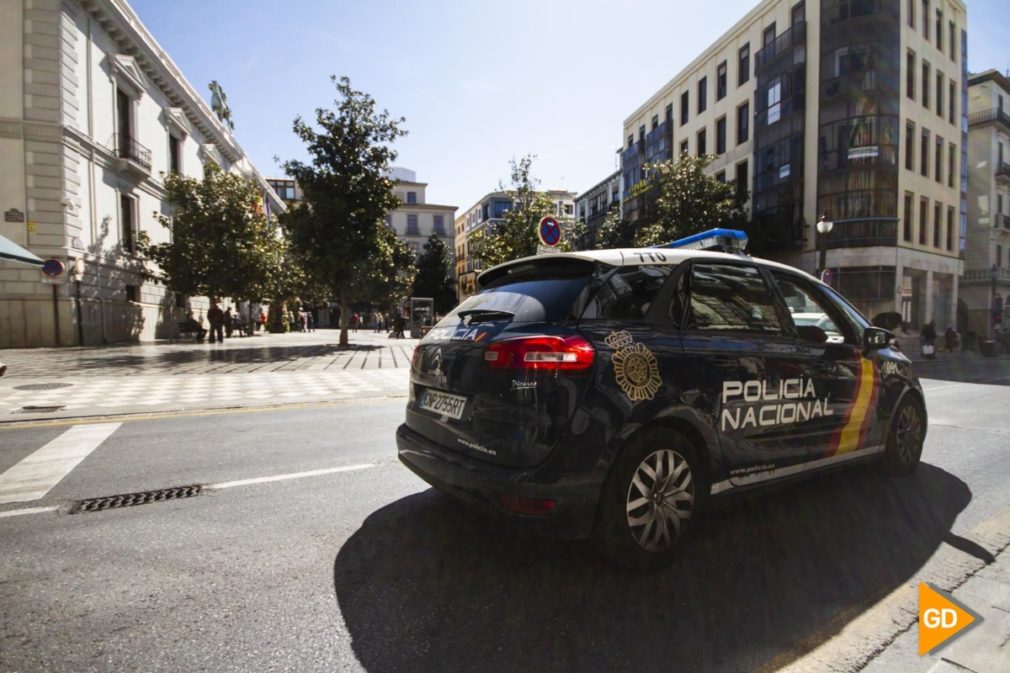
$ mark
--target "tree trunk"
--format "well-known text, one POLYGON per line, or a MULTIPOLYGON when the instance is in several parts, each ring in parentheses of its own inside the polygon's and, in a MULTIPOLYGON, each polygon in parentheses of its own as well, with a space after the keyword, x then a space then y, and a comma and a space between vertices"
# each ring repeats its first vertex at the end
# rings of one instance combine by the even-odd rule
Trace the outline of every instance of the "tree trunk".
POLYGON ((346 290, 341 289, 340 294, 340 307, 341 311, 340 320, 340 331, 339 346, 348 346, 348 328, 350 317, 350 302, 346 290))

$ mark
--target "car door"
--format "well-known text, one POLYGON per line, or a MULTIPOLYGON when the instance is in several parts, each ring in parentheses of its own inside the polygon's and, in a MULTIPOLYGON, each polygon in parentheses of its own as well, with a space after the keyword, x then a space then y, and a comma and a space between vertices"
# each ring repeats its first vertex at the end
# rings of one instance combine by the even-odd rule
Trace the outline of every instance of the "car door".
POLYGON ((877 366, 873 360, 864 356, 859 333, 835 303, 827 297, 816 283, 798 274, 778 269, 770 269, 769 273, 797 333, 804 327, 818 326, 825 332, 826 340, 820 343, 797 336, 798 353, 812 379, 815 397, 824 401, 822 415, 812 421, 818 429, 811 436, 810 459, 814 467, 861 455, 875 435, 874 417, 878 386, 877 366))
POLYGON ((698 405, 712 409, 711 422, 715 425, 732 486, 744 485, 771 478, 788 471, 801 471, 808 458, 810 427, 796 423, 794 402, 805 389, 809 377, 795 334, 785 329, 781 306, 756 265, 742 261, 693 261, 690 267, 681 336, 683 355, 679 376, 684 380, 685 396, 695 398, 698 405))

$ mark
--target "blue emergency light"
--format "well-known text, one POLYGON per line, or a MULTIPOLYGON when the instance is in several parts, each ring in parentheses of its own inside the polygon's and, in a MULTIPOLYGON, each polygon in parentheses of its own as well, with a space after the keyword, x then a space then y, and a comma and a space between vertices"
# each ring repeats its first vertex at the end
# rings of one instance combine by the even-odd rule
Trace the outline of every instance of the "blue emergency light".
POLYGON ((733 253, 743 253, 748 243, 748 237, 745 231, 721 228, 713 228, 713 229, 676 240, 670 243, 654 246, 658 248, 670 248, 690 250, 712 250, 733 253))

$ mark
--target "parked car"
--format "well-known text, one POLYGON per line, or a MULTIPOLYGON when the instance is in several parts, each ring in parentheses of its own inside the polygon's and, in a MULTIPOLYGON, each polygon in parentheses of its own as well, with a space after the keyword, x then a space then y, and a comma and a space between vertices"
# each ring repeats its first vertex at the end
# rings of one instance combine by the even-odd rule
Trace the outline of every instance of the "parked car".
MULTIPOLYGON (((909 359, 891 347, 892 333, 872 325, 835 290, 796 268, 735 253, 674 247, 563 253, 519 259, 487 270, 478 277, 479 290, 440 321, 417 346, 412 358, 406 420, 396 431, 399 459, 429 484, 476 507, 543 534, 567 538, 592 537, 603 554, 634 569, 658 568, 673 562, 685 534, 710 500, 857 463, 876 461, 888 475, 909 474, 918 465, 927 428, 923 392, 909 359), (789 312, 787 305, 815 307, 831 324, 807 324, 789 312)), ((742 231, 715 240, 745 240, 742 231)))

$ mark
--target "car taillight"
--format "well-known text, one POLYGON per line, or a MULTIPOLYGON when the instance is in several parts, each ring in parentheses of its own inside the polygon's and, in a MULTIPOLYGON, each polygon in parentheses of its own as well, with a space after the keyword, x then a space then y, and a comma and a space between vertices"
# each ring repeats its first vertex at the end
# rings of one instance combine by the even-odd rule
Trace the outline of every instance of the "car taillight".
POLYGON ((499 369, 522 369, 544 371, 572 371, 585 370, 593 364, 595 357, 595 351, 592 345, 582 337, 534 336, 536 337, 522 337, 495 342, 489 345, 484 354, 485 362, 489 367, 499 369))
POLYGON ((413 351, 411 362, 411 367, 414 371, 418 371, 420 366, 422 347, 418 344, 413 351))

